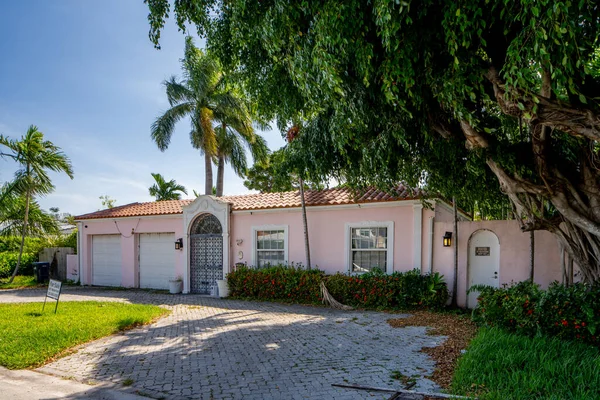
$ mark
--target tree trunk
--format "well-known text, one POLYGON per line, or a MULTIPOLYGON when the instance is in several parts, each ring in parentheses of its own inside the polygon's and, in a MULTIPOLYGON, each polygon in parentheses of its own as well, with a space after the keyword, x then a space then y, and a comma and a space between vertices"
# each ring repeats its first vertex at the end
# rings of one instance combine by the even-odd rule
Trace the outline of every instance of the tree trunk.
POLYGON ((205 152, 205 195, 212 195, 213 184, 212 163, 212 156, 207 152, 205 152))
POLYGON ((30 205, 31 191, 27 189, 26 198, 26 205, 25 210, 24 221, 22 230, 22 234, 20 246, 19 253, 16 266, 8 282, 8 283, 12 283, 19 270, 22 258, 24 248, 24 244, 27 231, 28 217, 29 209, 30 205))
POLYGON ((530 271, 529 278, 532 283, 534 282, 535 264, 535 236, 534 231, 530 231, 530 271))
POLYGON ((305 245, 305 249, 307 265, 307 269, 310 270, 311 268, 310 250, 309 243, 309 237, 307 221, 306 207, 305 202, 304 191, 304 187, 302 178, 299 178, 300 196, 301 197, 302 213, 304 232, 305 245))
POLYGON ((454 250, 454 278, 452 294, 452 304, 451 302, 452 307, 457 307, 457 301, 458 279, 458 216, 457 209, 456 198, 453 198, 453 207, 454 221, 453 228, 454 250))
POLYGON ((217 175, 216 196, 219 197, 223 196, 224 178, 224 173, 225 161, 224 157, 221 153, 218 158, 217 173, 217 175))

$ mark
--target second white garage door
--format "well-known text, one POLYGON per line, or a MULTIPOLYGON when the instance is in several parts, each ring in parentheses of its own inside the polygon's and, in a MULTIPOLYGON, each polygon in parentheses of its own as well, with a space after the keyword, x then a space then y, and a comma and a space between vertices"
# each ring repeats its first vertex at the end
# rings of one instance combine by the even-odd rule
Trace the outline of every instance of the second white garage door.
POLYGON ((100 286, 121 286, 122 276, 121 235, 93 235, 92 240, 92 284, 100 286))
POLYGON ((140 288, 165 289, 169 289, 169 280, 175 277, 175 251, 174 247, 175 237, 174 233, 150 233, 139 235, 139 266, 140 288))

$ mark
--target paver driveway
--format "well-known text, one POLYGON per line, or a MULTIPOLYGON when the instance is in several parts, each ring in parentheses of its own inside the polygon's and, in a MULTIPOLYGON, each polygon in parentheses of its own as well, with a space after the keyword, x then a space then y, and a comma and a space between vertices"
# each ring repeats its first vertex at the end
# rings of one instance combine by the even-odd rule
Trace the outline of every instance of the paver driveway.
MULTIPOLYGON (((332 382, 384 387, 401 387, 401 383, 390 377, 395 371, 418 378, 416 389, 435 390, 437 386, 424 377, 433 372, 434 362, 419 351, 422 347, 438 345, 442 338, 425 335, 424 327, 392 328, 385 322, 391 315, 377 312, 340 311, 323 308, 217 299, 194 295, 168 295, 136 290, 115 290, 67 288, 60 301, 79 300, 116 301, 157 304, 173 310, 171 314, 153 324, 95 341, 82 347, 75 353, 42 367, 40 371, 88 382, 132 383, 132 387, 154 397, 208 399, 230 398, 235 399, 333 399, 388 398, 389 394, 363 392, 331 387, 332 382)), ((38 290, 0 291, 0 302, 43 301, 44 292, 38 290)))

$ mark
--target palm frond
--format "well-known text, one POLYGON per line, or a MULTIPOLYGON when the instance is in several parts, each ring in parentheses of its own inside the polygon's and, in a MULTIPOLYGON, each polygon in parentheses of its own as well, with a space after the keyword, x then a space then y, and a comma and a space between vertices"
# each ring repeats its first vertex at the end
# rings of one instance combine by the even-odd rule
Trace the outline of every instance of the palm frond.
POLYGON ((168 110, 161 116, 157 118, 151 127, 151 136, 161 151, 165 151, 169 146, 174 129, 176 123, 181 119, 192 112, 194 108, 192 103, 186 103, 179 104, 174 106, 168 110))
POLYGON ((187 196, 187 191, 184 186, 177 184, 175 180, 171 180, 167 182, 161 174, 155 173, 151 173, 152 177, 154 178, 155 182, 149 189, 150 195, 155 197, 156 201, 173 200, 177 200, 181 199, 181 195, 179 192, 185 193, 187 196))
POLYGON ((186 82, 178 82, 175 76, 172 76, 171 78, 163 82, 169 103, 172 106, 182 103, 187 102, 195 102, 195 94, 186 86, 186 82))

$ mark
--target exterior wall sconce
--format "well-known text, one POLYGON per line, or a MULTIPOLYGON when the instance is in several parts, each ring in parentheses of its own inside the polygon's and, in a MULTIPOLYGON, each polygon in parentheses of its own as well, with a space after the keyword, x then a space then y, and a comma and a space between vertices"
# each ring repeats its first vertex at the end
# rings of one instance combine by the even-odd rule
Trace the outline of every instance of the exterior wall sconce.
POLYGON ((444 236, 443 237, 443 246, 446 247, 450 247, 452 242, 452 232, 445 232, 444 236))
POLYGON ((184 239, 180 238, 175 241, 175 248, 176 250, 180 250, 183 249, 183 240, 184 239))

